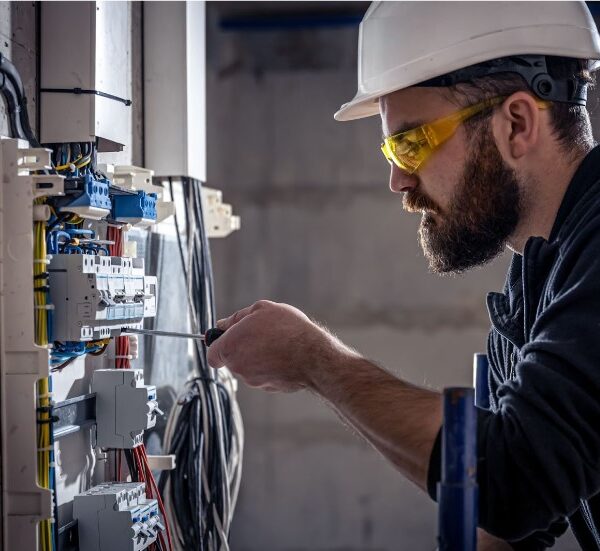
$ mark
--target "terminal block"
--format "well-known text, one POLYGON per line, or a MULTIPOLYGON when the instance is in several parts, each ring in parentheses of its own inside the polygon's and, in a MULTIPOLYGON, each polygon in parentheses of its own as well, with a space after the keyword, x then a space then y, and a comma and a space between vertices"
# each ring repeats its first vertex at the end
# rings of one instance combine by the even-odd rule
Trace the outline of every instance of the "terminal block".
POLYGON ((75 213, 82 217, 99 220, 110 214, 112 205, 109 194, 110 182, 106 179, 94 178, 90 173, 83 176, 71 178, 67 178, 64 185, 67 196, 59 201, 59 210, 75 213))
POLYGON ((175 213, 175 206, 173 202, 165 200, 163 186, 155 184, 153 180, 154 171, 141 167, 130 165, 117 165, 103 164, 98 167, 112 180, 114 187, 121 189, 136 191, 142 190, 148 193, 156 194, 157 198, 156 207, 156 223, 160 223, 175 213))
POLYGON ((206 229, 209 238, 215 238, 226 237, 232 232, 240 229, 240 216, 233 215, 231 205, 222 202, 222 192, 211 188, 203 187, 201 197, 206 229))
POLYGON ((54 306, 53 325, 53 339, 59 341, 85 341, 101 339, 119 335, 122 327, 141 328, 143 317, 153 317, 156 312, 156 276, 144 276, 144 260, 139 258, 115 257, 81 254, 60 254, 52 256, 49 266, 49 281, 51 302, 54 306))
POLYGON ((112 217, 116 222, 129 223, 136 226, 145 226, 156 223, 157 215, 157 195, 154 193, 148 193, 142 190, 136 192, 127 194, 113 194, 112 217))
POLYGON ((104 448, 111 448, 130 449, 141 444, 143 440, 143 431, 155 426, 157 414, 162 414, 158 406, 155 386, 144 385, 143 371, 138 369, 100 369, 93 372, 92 390, 96 395, 97 446, 104 448))
POLYGON ((74 497, 73 516, 78 521, 79 549, 87 551, 142 551, 154 543, 165 528, 159 513, 157 500, 146 498, 145 483, 126 483, 108 482, 94 487, 87 491, 74 497))

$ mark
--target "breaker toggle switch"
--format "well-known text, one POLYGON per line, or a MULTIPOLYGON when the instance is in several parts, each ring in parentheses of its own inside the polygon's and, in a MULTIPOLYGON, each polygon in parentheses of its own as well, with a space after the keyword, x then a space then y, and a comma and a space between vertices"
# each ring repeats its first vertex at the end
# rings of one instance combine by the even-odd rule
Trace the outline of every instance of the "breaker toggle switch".
POLYGON ((102 484, 76 496, 74 500, 73 515, 78 522, 79 542, 79 549, 87 551, 142 551, 149 548, 157 539, 164 527, 159 513, 157 500, 146 498, 144 483, 129 483, 113 482, 102 484))
POLYGON ((149 400, 147 404, 149 411, 149 415, 153 417, 155 417, 157 414, 164 415, 164 412, 160 409, 157 401, 155 400, 149 400))

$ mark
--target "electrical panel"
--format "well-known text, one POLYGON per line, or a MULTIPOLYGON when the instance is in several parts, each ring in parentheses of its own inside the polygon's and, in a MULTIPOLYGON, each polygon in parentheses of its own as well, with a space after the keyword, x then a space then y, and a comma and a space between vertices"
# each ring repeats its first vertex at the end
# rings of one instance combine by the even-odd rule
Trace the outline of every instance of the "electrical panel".
MULTIPOLYGON (((186 126, 182 170, 156 178, 150 168, 134 166, 125 148, 131 145, 131 9, 126 2, 53 2, 40 8, 40 145, 27 119, 26 99, 17 69, 3 58, 0 76, 15 88, 15 101, 6 97, 12 86, 2 88, 14 138, 0 137, 0 344, 1 504, 0 549, 28 551, 170 551, 184 549, 227 548, 228 535, 240 483, 243 430, 235 395, 236 381, 226 369, 212 370, 206 360, 206 348, 197 343, 186 370, 162 396, 150 368, 161 341, 140 340, 127 332, 152 325, 161 308, 158 272, 164 276, 168 301, 181 305, 176 315, 196 333, 214 325, 213 283, 208 237, 223 237, 241 226, 219 191, 206 188, 196 179, 205 175, 204 136, 203 63, 188 65, 191 87, 198 83, 201 96, 185 102, 197 128, 186 126), (201 534, 202 544, 189 545, 179 520, 178 507, 195 499, 205 513, 194 520, 190 533, 201 534), (176 254, 179 265, 165 267, 163 251, 176 254), (175 471, 179 475, 155 481, 156 470, 175 471), (173 438, 189 428, 192 439, 173 438), (193 481, 181 492, 176 485, 193 481), (183 408, 188 395, 192 408, 183 408), (184 500, 172 498, 177 490, 184 500)), ((203 37, 204 3, 185 6, 188 43, 203 50, 203 37)), ((164 135, 165 150, 148 155, 149 165, 163 167, 179 146, 164 135)), ((153 135, 158 127, 148 118, 153 135)))
POLYGON ((158 405, 155 386, 144 385, 143 371, 139 369, 100 369, 93 372, 92 391, 96 396, 96 431, 97 445, 102 448, 130 449, 141 444, 143 439, 143 431, 155 427, 157 415, 163 414, 158 405))
POLYGON ((73 504, 73 516, 78 522, 79 546, 81 550, 90 551, 142 551, 154 543, 165 527, 160 517, 157 499, 146 498, 145 483, 106 483, 94 487, 85 492, 75 496, 73 504))

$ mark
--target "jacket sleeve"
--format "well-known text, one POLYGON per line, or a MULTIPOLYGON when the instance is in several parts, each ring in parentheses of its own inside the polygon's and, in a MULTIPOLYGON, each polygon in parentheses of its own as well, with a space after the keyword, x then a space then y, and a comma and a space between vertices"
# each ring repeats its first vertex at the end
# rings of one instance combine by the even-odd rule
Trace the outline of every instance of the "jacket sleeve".
MULTIPOLYGON (((562 259, 552 273, 546 297, 537 314, 527 343, 522 347, 520 357, 515 367, 515 379, 499 387, 496 394, 498 409, 495 413, 479 410, 478 415, 478 450, 479 516, 480 526, 493 535, 509 541, 520 540, 538 531, 546 531, 556 522, 578 510, 580 500, 595 495, 600 489, 600 352, 600 229, 597 224, 589 224, 586 230, 559 250, 562 259)), ((430 469, 430 479, 435 477, 435 446, 430 469)))

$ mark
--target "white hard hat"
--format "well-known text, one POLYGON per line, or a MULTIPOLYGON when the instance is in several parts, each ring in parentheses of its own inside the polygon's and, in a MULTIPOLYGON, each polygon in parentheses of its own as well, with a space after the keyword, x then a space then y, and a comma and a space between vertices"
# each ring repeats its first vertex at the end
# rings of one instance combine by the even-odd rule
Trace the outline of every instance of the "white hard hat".
POLYGON ((458 2, 450 1, 376 1, 371 5, 360 24, 358 51, 358 92, 351 101, 343 105, 334 116, 339 122, 372 116, 379 113, 378 100, 382 96, 479 63, 509 56, 532 54, 594 60, 600 59, 600 38, 591 14, 583 1, 549 2, 525 1, 458 2))

